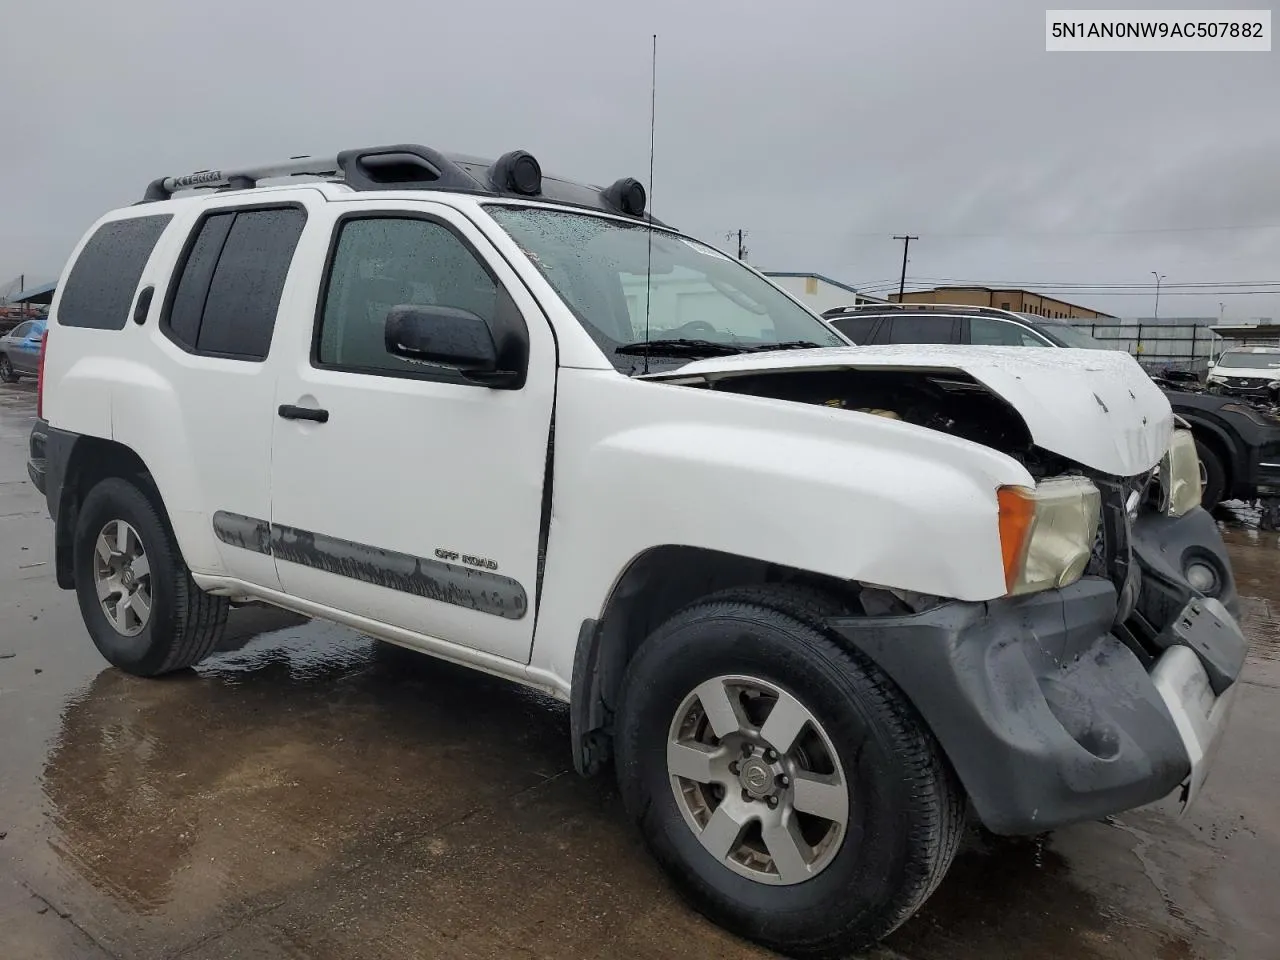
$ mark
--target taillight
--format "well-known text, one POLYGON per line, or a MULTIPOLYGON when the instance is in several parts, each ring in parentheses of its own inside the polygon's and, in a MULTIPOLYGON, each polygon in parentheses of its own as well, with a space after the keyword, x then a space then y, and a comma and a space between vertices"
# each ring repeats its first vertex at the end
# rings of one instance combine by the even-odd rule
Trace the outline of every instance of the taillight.
POLYGON ((42 336, 38 362, 37 412, 37 418, 43 418, 43 399, 45 384, 45 364, 47 352, 47 345, 50 332, 47 328, 42 336))

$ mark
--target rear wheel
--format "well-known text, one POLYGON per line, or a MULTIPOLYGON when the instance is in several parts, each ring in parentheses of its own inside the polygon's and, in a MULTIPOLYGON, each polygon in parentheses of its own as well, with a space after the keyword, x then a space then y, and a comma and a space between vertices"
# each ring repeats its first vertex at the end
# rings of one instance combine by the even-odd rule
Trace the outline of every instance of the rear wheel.
POLYGON ((835 643, 822 629, 820 609, 810 597, 761 589, 715 596, 674 616, 645 641, 628 668, 617 718, 617 771, 623 800, 656 858, 692 905, 718 923, 766 946, 800 957, 839 957, 882 939, 914 913, 938 884, 952 860, 963 827, 963 795, 936 744, 899 691, 873 664, 835 643))
POLYGON ((204 593, 192 580, 168 524, 146 493, 133 483, 119 478, 108 478, 93 487, 80 508, 74 543, 75 583, 82 616, 95 645, 110 663, 132 674, 153 676, 189 667, 201 661, 215 649, 225 626, 229 601, 204 593))
POLYGON ((10 358, 6 355, 0 353, 0 382, 9 383, 14 383, 18 381, 19 377, 12 365, 10 358))
POLYGON ((1222 460, 1214 450, 1202 441, 1197 438, 1196 447, 1201 467, 1201 504, 1207 509, 1212 509, 1224 499, 1226 492, 1226 472, 1222 460))

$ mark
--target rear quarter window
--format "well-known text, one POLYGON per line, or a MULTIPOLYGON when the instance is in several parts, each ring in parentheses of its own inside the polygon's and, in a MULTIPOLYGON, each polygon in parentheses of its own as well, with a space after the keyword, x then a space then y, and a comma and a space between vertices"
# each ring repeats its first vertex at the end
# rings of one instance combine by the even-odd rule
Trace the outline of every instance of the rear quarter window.
POLYGON ((160 237, 172 218, 166 214, 131 218, 108 222, 99 227, 84 246, 63 286, 57 312, 59 326, 114 330, 121 330, 127 321, 130 307, 144 268, 160 237))

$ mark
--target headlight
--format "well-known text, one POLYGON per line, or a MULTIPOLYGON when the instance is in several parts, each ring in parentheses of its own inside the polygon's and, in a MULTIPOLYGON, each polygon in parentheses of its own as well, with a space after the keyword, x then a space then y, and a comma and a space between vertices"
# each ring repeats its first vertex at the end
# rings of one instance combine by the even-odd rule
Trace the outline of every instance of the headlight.
POLYGON ((1093 483, 1084 478, 1068 477, 1041 482, 1034 489, 1018 486, 1003 486, 997 492, 999 507, 999 525, 1007 591, 1013 595, 1066 586, 1080 578, 1089 562, 1096 536, 1100 513, 1100 495, 1093 483))
POLYGON ((1210 373, 1207 377, 1207 381, 1218 382, 1225 382, 1227 378, 1225 375, 1214 373, 1210 373))
POLYGON ((1162 509, 1172 517, 1181 517, 1201 503, 1201 484, 1200 463, 1193 435, 1189 430, 1174 430, 1170 447, 1160 464, 1160 480, 1162 495, 1162 509))

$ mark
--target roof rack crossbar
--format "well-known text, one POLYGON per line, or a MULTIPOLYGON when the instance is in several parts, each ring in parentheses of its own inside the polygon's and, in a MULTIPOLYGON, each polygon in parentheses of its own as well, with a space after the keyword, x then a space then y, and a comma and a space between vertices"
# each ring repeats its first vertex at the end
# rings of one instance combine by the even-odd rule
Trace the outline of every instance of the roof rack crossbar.
POLYGON ((303 156, 273 163, 232 169, 202 170, 186 175, 157 178, 149 184, 144 195, 144 201, 167 200, 177 191, 207 189, 252 189, 262 180, 304 176, 339 178, 356 190, 395 187, 411 188, 429 186, 457 191, 481 191, 483 187, 460 166, 438 151, 417 144, 396 144, 345 150, 332 157, 303 156), (395 176, 380 179, 378 172, 396 168, 395 176))
POLYGON ((337 157, 328 158, 314 157, 296 157, 285 161, 249 167, 223 170, 203 170, 182 176, 157 178, 149 184, 144 195, 144 200, 166 200, 178 191, 192 189, 243 188, 247 186, 255 186, 259 180, 308 175, 319 176, 335 176, 340 170, 337 157))

